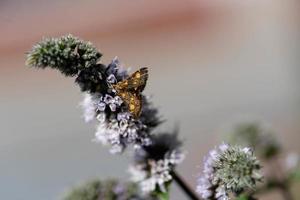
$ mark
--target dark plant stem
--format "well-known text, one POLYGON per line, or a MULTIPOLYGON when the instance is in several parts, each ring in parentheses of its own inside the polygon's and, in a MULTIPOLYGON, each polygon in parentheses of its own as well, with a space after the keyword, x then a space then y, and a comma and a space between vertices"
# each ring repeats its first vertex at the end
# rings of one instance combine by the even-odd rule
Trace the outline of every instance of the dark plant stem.
POLYGON ((187 184, 182 178, 176 171, 172 171, 172 175, 173 179, 178 185, 185 193, 190 199, 195 200, 201 200, 195 193, 187 184))

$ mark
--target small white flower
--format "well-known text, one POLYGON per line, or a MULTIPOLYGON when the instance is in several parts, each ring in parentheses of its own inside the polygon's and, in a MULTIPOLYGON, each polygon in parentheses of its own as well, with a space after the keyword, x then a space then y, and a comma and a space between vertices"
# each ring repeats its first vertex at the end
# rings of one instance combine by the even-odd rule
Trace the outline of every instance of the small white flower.
POLYGON ((100 123, 97 128, 97 130, 95 134, 95 138, 94 141, 96 142, 100 142, 105 145, 108 143, 108 138, 106 134, 106 125, 104 123, 100 123))
POLYGON ((155 179, 151 177, 151 178, 146 179, 142 182, 140 184, 142 192, 146 194, 150 192, 155 190, 156 185, 156 181, 155 179))
POLYGON ((128 170, 131 175, 132 173, 131 179, 132 181, 137 182, 143 180, 147 177, 147 175, 146 171, 142 170, 142 166, 141 165, 137 165, 135 166, 130 166, 128 170))
POLYGON ((243 152, 247 154, 252 154, 252 149, 248 147, 246 147, 242 149, 243 152))
POLYGON ((110 153, 114 154, 121 153, 122 152, 124 147, 120 145, 112 145, 109 151, 110 151, 110 153))
POLYGON ((118 121, 124 121, 125 119, 125 121, 129 120, 131 115, 130 114, 129 112, 120 112, 122 113, 118 113, 117 118, 118 121))
POLYGON ((180 163, 184 160, 185 156, 185 154, 181 152, 179 152, 175 150, 171 152, 169 156, 169 159, 170 163, 176 165, 174 164, 178 164, 180 163))
POLYGON ((99 102, 97 105, 97 109, 98 111, 102 111, 103 112, 105 110, 106 106, 107 105, 103 102, 99 102))
POLYGON ((84 96, 84 98, 81 104, 81 105, 83 109, 84 114, 83 115, 85 122, 90 122, 95 119, 96 111, 95 113, 96 107, 95 102, 91 94, 86 93, 84 96))
POLYGON ((217 160, 219 154, 217 150, 215 149, 214 149, 210 151, 209 154, 211 159, 213 160, 217 160))
POLYGON ((229 145, 225 143, 222 143, 219 147, 220 150, 222 151, 226 151, 229 147, 229 145))
POLYGON ((103 99, 104 103, 109 104, 113 101, 113 97, 110 95, 106 94, 103 99))
POLYGON ((139 175, 139 177, 132 178, 133 181, 139 182, 143 191, 143 192, 148 193, 153 191, 157 188, 155 187, 158 186, 162 192, 166 192, 165 183, 170 181, 172 180, 172 176, 170 174, 170 168, 168 160, 160 160, 156 161, 152 160, 149 163, 150 170, 149 172, 144 168, 148 166, 138 165, 134 166, 135 170, 131 171, 133 177, 139 175), (140 176, 141 173, 144 176, 140 176), (136 172, 136 171, 140 171, 141 172, 136 172))
POLYGON ((119 96, 115 96, 113 100, 113 103, 118 106, 122 106, 120 105, 124 102, 123 101, 119 96))
POLYGON ((110 74, 107 78, 107 80, 106 80, 108 83, 115 84, 117 81, 116 77, 112 74, 110 74))
POLYGON ((116 104, 111 103, 110 105, 109 103, 109 106, 112 112, 115 112, 116 110, 116 104))
POLYGON ((101 112, 103 113, 99 113, 96 118, 97 118, 97 119, 100 123, 104 123, 106 119, 106 117, 105 113, 101 112))
POLYGON ((202 189, 200 190, 201 192, 200 191, 201 196, 205 199, 208 198, 212 196, 212 191, 207 189, 202 189))
POLYGON ((138 178, 133 178, 134 182, 138 182, 142 190, 146 193, 153 192, 154 190, 158 190, 162 192, 166 192, 166 184, 171 181, 172 181, 172 177, 171 173, 174 168, 183 160, 184 154, 178 149, 180 144, 177 140, 176 136, 169 134, 162 134, 161 137, 154 137, 154 142, 152 139, 153 144, 152 144, 147 148, 152 149, 150 152, 156 152, 155 155, 149 154, 146 149, 142 148, 136 151, 136 164, 133 166, 135 169, 140 171, 140 173, 132 173, 132 176, 136 176, 136 174, 142 174, 145 176, 138 178), (161 147, 161 145, 168 145, 164 147, 171 150, 164 152, 159 150, 161 147), (162 159, 157 159, 157 154, 161 154, 162 159), (169 140, 170 138, 174 139, 174 147, 171 140, 169 140), (153 155, 156 159, 151 158, 153 155), (158 152, 154 149, 157 148, 158 152))
POLYGON ((221 187, 217 187, 215 197, 219 200, 228 200, 229 198, 224 187, 225 186, 219 186, 221 187))

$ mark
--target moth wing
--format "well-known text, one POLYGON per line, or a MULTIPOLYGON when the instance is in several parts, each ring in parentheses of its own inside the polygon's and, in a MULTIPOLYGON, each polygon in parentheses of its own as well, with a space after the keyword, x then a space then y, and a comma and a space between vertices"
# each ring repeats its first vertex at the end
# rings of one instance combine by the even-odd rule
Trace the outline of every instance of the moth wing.
POLYGON ((140 114, 142 106, 142 97, 139 93, 127 91, 121 91, 119 95, 121 97, 128 107, 129 112, 133 115, 134 118, 137 118, 140 114))
POLYGON ((127 90, 128 86, 128 80, 126 79, 122 81, 120 81, 117 83, 113 85, 112 85, 114 89, 120 92, 120 91, 127 90))
POLYGON ((129 77, 126 79, 122 81, 119 81, 117 84, 113 85, 113 88, 118 91, 129 90, 133 90, 141 92, 144 90, 148 77, 148 69, 146 68, 141 68, 135 72, 129 77))
POLYGON ((144 89, 145 88, 148 77, 148 68, 141 68, 135 72, 127 79, 128 81, 128 89, 132 89, 137 90, 140 92, 142 92, 144 89))

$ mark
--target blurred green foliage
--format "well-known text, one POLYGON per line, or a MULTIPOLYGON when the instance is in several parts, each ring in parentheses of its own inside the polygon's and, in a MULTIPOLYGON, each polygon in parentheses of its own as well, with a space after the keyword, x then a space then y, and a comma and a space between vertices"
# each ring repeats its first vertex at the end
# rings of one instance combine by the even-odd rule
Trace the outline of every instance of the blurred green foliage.
POLYGON ((140 194, 136 185, 132 183, 121 183, 115 180, 109 180, 103 181, 97 180, 93 180, 83 184, 75 187, 68 192, 63 198, 63 200, 147 200, 155 200, 155 198, 151 196, 143 196, 140 194))
POLYGON ((264 130, 259 124, 255 123, 245 123, 238 125, 231 135, 230 133, 230 139, 231 143, 237 144, 253 148, 256 154, 257 155, 261 158, 266 159, 270 159, 277 155, 278 155, 281 150, 281 147, 279 143, 274 136, 272 132, 268 130, 264 130))

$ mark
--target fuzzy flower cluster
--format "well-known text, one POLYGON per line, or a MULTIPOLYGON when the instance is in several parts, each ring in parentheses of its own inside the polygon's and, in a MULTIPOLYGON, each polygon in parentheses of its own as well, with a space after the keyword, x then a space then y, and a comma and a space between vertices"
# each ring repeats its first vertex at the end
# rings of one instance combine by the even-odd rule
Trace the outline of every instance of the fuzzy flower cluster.
POLYGON ((33 66, 41 68, 49 67, 58 69, 67 76, 72 76, 77 75, 80 70, 91 67, 95 65, 102 55, 97 50, 90 42, 84 42, 77 38, 70 35, 59 38, 47 38, 42 41, 34 46, 27 56, 27 65, 33 66))
POLYGON ((129 172, 131 173, 133 181, 139 183, 141 189, 144 193, 155 192, 161 192, 163 193, 167 191, 167 186, 171 183, 172 179, 172 172, 176 166, 178 164, 182 162, 184 158, 184 153, 180 150, 181 142, 177 138, 177 134, 167 134, 159 134, 151 137, 152 144, 144 147, 135 152, 135 157, 134 164, 129 168, 129 172))
POLYGON ((98 63, 101 55, 91 43, 83 41, 71 35, 67 35, 60 38, 54 38, 46 39, 35 45, 31 51, 27 54, 27 64, 34 67, 43 68, 50 67, 58 70, 66 76, 76 76, 75 81, 86 94, 82 104, 84 111, 84 117, 86 121, 98 120, 97 130, 95 137, 95 141, 111 145, 111 153, 122 152, 130 143, 135 147, 147 145, 151 143, 149 137, 151 130, 158 125, 160 121, 157 115, 158 111, 150 105, 148 97, 142 96, 143 106, 141 114, 138 118, 134 118, 128 110, 127 106, 117 94, 112 85, 127 78, 128 76, 127 70, 124 70, 116 57, 108 66, 98 63))
POLYGON ((47 67, 59 70, 63 74, 67 76, 75 77, 75 81, 84 93, 84 99, 81 105, 84 112, 84 118, 86 122, 94 121, 97 125, 97 130, 95 134, 95 141, 109 145, 112 153, 118 153, 123 151, 126 147, 131 146, 135 147, 135 162, 131 169, 135 173, 134 180, 140 184, 145 192, 155 191, 162 192, 167 192, 167 186, 172 180, 172 172, 177 164, 183 160, 183 154, 180 150, 181 143, 177 140, 176 135, 164 134, 156 136, 151 134, 153 129, 159 125, 161 121, 158 115, 158 110, 151 105, 149 98, 141 94, 142 104, 140 116, 132 116, 126 104, 118 94, 114 87, 118 82, 123 81, 129 77, 127 70, 124 70, 117 58, 113 59, 107 66, 99 62, 102 54, 97 51, 89 42, 85 42, 71 35, 67 35, 60 38, 46 39, 35 45, 31 51, 27 54, 27 64, 31 66, 43 69, 47 67))
MULTIPOLYGON (((84 117, 86 122, 96 120, 98 124, 95 136, 95 141, 104 144, 111 144, 111 153, 117 153, 121 152, 126 148, 128 144, 133 144, 137 148, 149 145, 151 142, 149 136, 152 129, 160 123, 157 114, 158 113, 157 109, 153 108, 147 97, 143 96, 143 105, 142 112, 138 119, 135 119, 131 114, 121 98, 115 94, 113 89, 109 87, 106 91, 102 91, 102 93, 86 93, 82 105, 84 112, 84 117)), ((106 70, 106 85, 114 84, 118 81, 122 80, 128 76, 126 71, 122 69, 118 60, 119 59, 114 59, 108 66, 106 70)))
POLYGON ((105 180, 107 181, 94 180, 81 185, 74 188, 68 193, 67 193, 63 199, 66 200, 155 200, 157 199, 151 196, 144 196, 140 195, 137 188, 135 184, 129 183, 122 183, 115 180, 105 180))
POLYGON ((230 199, 228 194, 232 193, 236 195, 247 190, 253 190, 255 187, 257 182, 261 181, 262 175, 261 177, 260 170, 261 166, 250 148, 242 148, 238 146, 230 146, 226 144, 222 144, 217 148, 209 152, 209 156, 205 159, 203 172, 198 181, 197 191, 203 199, 209 199, 226 200, 230 199))

